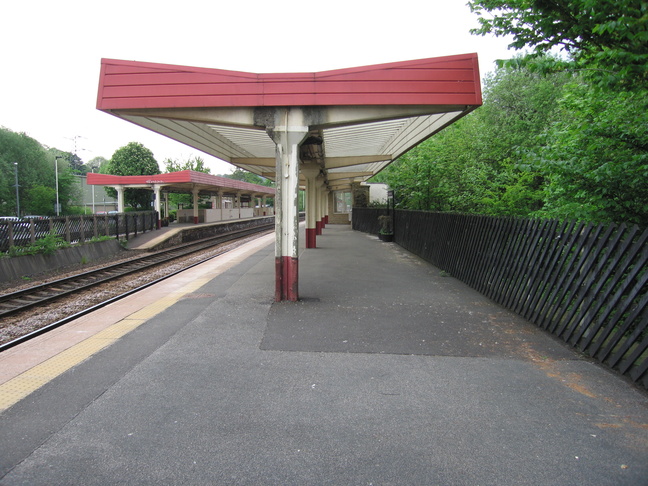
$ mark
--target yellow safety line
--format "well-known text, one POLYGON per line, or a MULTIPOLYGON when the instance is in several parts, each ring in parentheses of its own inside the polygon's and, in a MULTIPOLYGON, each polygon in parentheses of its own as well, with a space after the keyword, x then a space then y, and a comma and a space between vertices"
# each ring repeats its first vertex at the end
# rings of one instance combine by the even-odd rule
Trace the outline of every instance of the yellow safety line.
POLYGON ((196 290, 214 277, 210 276, 197 279, 181 288, 137 311, 107 328, 28 370, 8 381, 0 385, 0 412, 4 411, 55 378, 118 340, 125 335, 172 305, 185 295, 196 290))

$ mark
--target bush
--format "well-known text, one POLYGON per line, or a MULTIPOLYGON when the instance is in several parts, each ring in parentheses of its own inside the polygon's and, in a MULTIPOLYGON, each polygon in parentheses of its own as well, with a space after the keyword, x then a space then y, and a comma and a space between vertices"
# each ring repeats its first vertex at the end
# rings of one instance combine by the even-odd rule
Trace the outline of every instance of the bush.
POLYGON ((12 257, 26 255, 41 254, 50 255, 60 248, 66 248, 71 246, 68 242, 64 241, 62 237, 51 232, 50 234, 35 241, 33 245, 25 246, 11 246, 7 254, 12 257))

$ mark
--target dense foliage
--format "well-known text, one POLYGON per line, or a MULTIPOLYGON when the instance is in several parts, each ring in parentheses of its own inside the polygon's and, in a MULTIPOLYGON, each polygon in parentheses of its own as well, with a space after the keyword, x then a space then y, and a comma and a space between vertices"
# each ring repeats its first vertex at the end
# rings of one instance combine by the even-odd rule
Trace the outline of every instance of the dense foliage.
POLYGON ((566 73, 543 75, 526 67, 498 69, 485 83, 483 106, 406 154, 376 177, 377 181, 387 182, 396 191, 397 205, 411 209, 464 212, 497 215, 572 218, 597 222, 626 222, 648 227, 648 93, 644 90, 625 91, 596 89, 582 78, 566 73))
POLYGON ((55 167, 58 167, 58 181, 59 199, 64 213, 67 209, 77 190, 70 164, 74 155, 42 146, 39 142, 23 133, 17 133, 4 128, 0 128, 0 215, 16 215, 16 168, 19 188, 18 199, 21 215, 55 215, 56 189, 55 167))
MULTIPOLYGON (((205 164, 203 159, 197 156, 183 162, 169 158, 164 161, 166 172, 175 172, 187 170, 191 170, 210 174, 210 169, 205 164)), ((171 207, 193 208, 193 198, 192 194, 184 193, 171 193, 168 196, 171 207)))
POLYGON ((270 180, 248 171, 238 168, 237 168, 230 174, 224 174, 220 176, 241 181, 255 184, 269 187, 273 187, 274 183, 270 180))
POLYGON ((604 87, 614 87, 647 89, 648 83, 648 0, 617 0, 613 2, 601 0, 471 0, 469 4, 472 10, 478 14, 481 26, 472 32, 479 34, 511 35, 514 41, 509 46, 517 49, 530 48, 533 52, 523 60, 533 67, 544 71, 567 68, 581 71, 593 85, 604 87), (557 49, 568 53, 568 60, 540 57, 557 49))
POLYGON ((166 159, 164 162, 165 167, 167 172, 176 172, 180 171, 189 170, 206 173, 210 174, 210 169, 206 166, 204 160, 200 157, 197 156, 184 162, 172 159, 166 159))

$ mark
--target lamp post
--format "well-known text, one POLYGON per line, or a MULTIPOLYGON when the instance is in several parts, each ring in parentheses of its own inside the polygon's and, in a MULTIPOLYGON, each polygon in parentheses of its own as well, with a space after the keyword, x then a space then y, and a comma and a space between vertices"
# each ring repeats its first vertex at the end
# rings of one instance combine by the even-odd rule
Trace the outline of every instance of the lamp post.
MULTIPOLYGON (((92 213, 93 215, 96 213, 95 208, 95 187, 96 186, 92 185, 92 213)), ((91 172, 94 173, 95 165, 91 166, 91 172)))
POLYGON ((19 219, 20 215, 20 209, 19 194, 18 173, 18 163, 14 162, 15 174, 15 178, 16 200, 16 215, 19 219))
POLYGON ((55 169, 56 191, 56 216, 60 216, 59 192, 58 171, 58 159, 61 159, 65 157, 60 156, 56 155, 58 156, 55 156, 55 169))

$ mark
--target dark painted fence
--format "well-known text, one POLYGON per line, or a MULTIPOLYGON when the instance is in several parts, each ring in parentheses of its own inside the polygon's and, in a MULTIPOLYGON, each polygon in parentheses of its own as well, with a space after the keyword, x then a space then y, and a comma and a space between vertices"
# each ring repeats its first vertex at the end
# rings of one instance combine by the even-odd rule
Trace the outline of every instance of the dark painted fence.
MULTIPOLYGON (((648 231, 622 225, 596 225, 566 221, 506 218, 396 210, 394 214, 395 242, 469 285, 498 303, 510 309, 584 353, 626 376, 648 390, 648 268, 648 231)), ((379 213, 375 209, 353 209, 353 229, 370 228, 379 213)))
POLYGON ((53 233, 60 236, 69 243, 81 243, 92 238, 102 236, 113 236, 118 239, 122 237, 127 238, 157 228, 158 221, 157 211, 144 211, 142 212, 131 212, 105 215, 71 216, 24 220, 16 222, 8 221, 0 221, 0 251, 6 251, 14 245, 16 251, 20 254, 20 248, 31 245, 37 240, 53 233))

